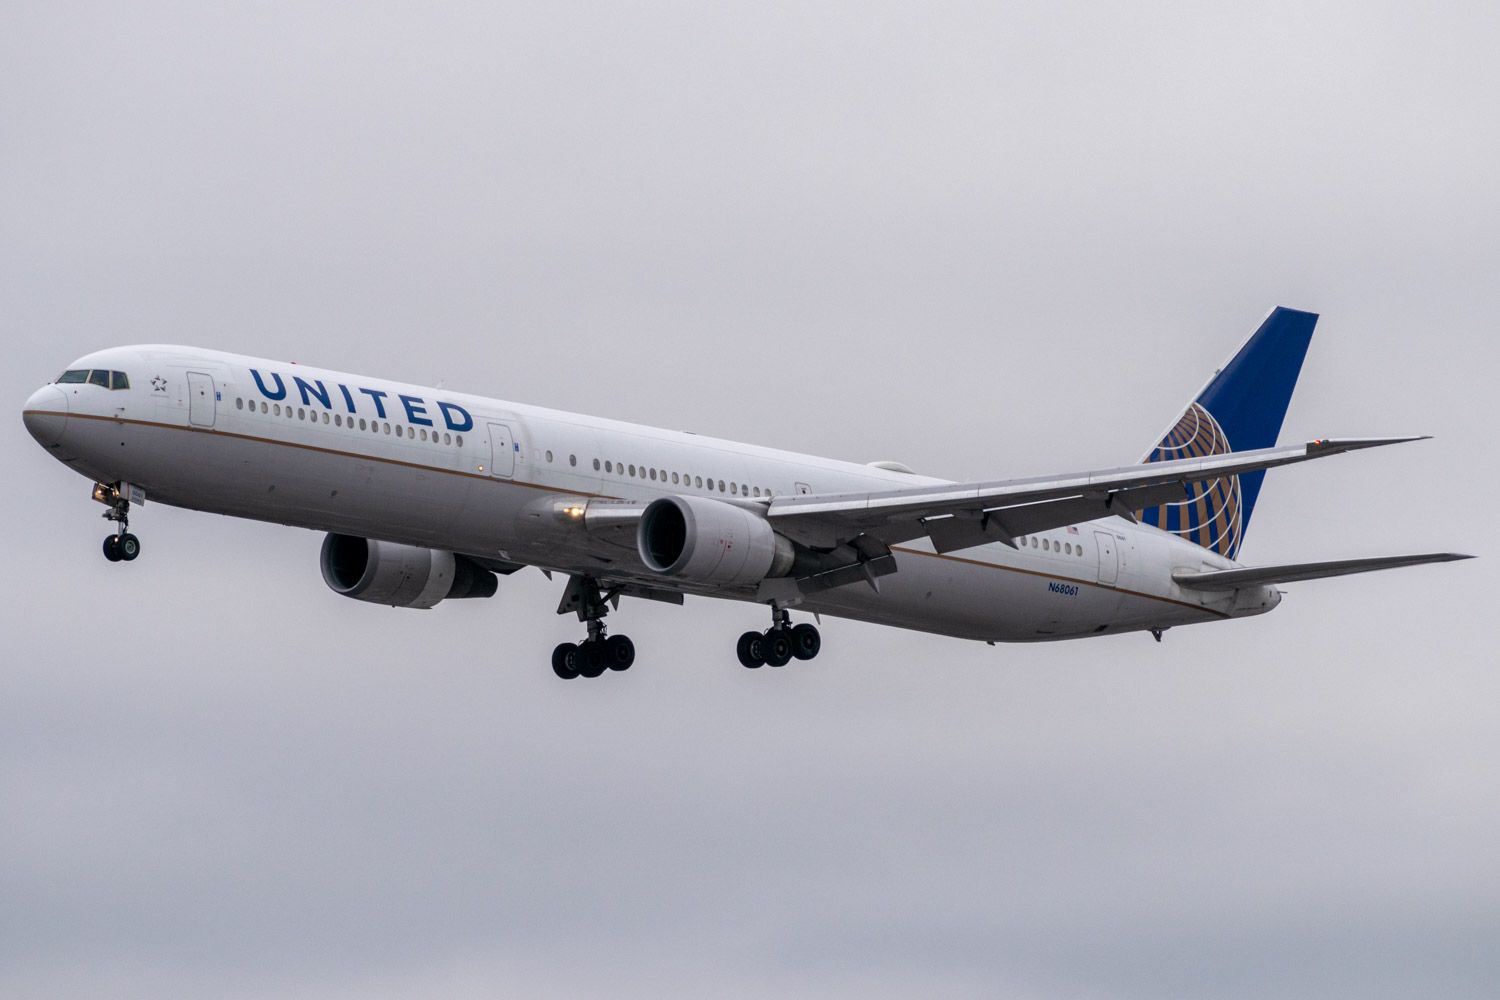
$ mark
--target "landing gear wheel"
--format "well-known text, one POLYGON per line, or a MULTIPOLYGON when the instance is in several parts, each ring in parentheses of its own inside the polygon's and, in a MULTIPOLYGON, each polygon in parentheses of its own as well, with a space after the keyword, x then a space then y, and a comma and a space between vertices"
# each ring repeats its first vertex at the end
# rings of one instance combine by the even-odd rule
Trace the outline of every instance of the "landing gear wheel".
POLYGON ((739 660, 744 667, 752 669, 758 668, 766 662, 764 654, 764 638, 760 632, 749 631, 743 634, 738 640, 736 649, 739 660))
POLYGON ((780 667, 786 665, 793 657, 793 643, 787 629, 773 629, 763 638, 763 652, 765 663, 772 667, 780 667))
POLYGON ((111 534, 104 539, 103 544, 103 553, 106 559, 111 562, 116 562, 120 561, 122 557, 119 549, 119 536, 111 534))
POLYGON ((587 640, 578 647, 576 658, 579 675, 588 678, 596 678, 602 675, 606 669, 606 660, 604 644, 597 640, 587 640))
POLYGON ((119 537, 117 547, 119 558, 123 561, 132 561, 140 554, 140 543, 135 535, 127 533, 119 537))
POLYGON ((619 671, 628 670, 635 660, 635 649, 632 641, 624 635, 613 635, 604 640, 604 656, 608 669, 619 671))
POLYGON ((555 648, 552 655, 552 667, 555 673, 559 678, 567 680, 573 679, 579 676, 577 662, 578 645, 571 643, 562 643, 555 648))
POLYGON ((800 660, 810 660, 816 657, 821 647, 821 640, 819 631, 813 624, 803 623, 797 625, 790 630, 790 637, 794 656, 800 660))

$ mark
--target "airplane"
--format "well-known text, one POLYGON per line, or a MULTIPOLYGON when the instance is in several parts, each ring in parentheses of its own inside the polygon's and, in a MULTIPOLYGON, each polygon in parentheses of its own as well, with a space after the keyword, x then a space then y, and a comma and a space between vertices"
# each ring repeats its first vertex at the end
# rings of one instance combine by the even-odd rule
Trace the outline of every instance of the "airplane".
POLYGON ((897 462, 854 463, 271 360, 171 344, 117 347, 82 356, 27 400, 22 417, 29 432, 53 457, 88 479, 113 528, 102 549, 112 563, 136 560, 142 546, 129 529, 130 511, 146 501, 322 531, 321 576, 336 594, 374 604, 424 610, 450 599, 494 597, 500 577, 529 566, 567 578, 558 614, 576 614, 587 637, 556 646, 550 663, 558 678, 595 677, 632 666, 636 649, 628 636, 607 633, 605 618, 624 596, 682 604, 686 595, 723 598, 767 606, 771 627, 741 634, 735 655, 748 668, 817 657, 823 643, 816 624, 790 620, 794 610, 991 643, 1052 641, 1147 631, 1159 642, 1168 628, 1265 614, 1279 605, 1283 583, 1472 557, 1457 553, 1431 553, 1252 567, 1236 561, 1268 469, 1422 437, 1326 439, 1276 444, 1318 316, 1278 306, 1210 379, 1136 464, 1055 475, 961 483, 924 476, 897 462))

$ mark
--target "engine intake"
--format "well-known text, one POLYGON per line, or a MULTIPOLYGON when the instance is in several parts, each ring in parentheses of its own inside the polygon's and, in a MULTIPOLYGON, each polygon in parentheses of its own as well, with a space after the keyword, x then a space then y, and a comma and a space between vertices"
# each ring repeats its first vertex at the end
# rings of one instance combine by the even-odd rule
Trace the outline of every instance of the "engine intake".
POLYGON ((484 598, 494 596, 498 588, 496 575, 466 557, 450 552, 330 533, 325 537, 320 556, 320 564, 325 583, 336 593, 358 600, 396 607, 431 608, 445 599, 484 598))
POLYGON ((638 553, 650 571, 699 583, 729 586, 750 586, 770 577, 785 576, 791 569, 796 554, 791 542, 774 531, 764 517, 753 511, 709 498, 676 495, 661 498, 648 505, 641 516, 637 537, 638 553))

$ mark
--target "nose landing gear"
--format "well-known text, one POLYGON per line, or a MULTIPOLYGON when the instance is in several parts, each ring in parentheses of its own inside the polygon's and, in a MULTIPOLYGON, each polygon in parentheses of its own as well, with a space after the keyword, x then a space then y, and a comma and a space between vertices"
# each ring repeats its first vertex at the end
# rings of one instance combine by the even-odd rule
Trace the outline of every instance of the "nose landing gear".
POLYGON ((140 547, 139 540, 132 533, 122 532, 108 536, 104 539, 102 548, 106 559, 112 562, 125 561, 132 561, 139 555, 140 547))
POLYGON ((111 562, 132 561, 140 554, 140 543, 137 537, 129 532, 129 514, 130 502, 118 486, 95 483, 92 498, 107 505, 108 509, 102 516, 116 525, 115 531, 104 539, 102 548, 105 558, 111 562))
POLYGON ((764 633, 750 631, 741 635, 736 646, 737 657, 743 666, 752 669, 765 665, 783 667, 793 659, 810 660, 816 657, 821 647, 820 633, 814 625, 805 622, 792 627, 787 610, 773 605, 773 626, 764 633))

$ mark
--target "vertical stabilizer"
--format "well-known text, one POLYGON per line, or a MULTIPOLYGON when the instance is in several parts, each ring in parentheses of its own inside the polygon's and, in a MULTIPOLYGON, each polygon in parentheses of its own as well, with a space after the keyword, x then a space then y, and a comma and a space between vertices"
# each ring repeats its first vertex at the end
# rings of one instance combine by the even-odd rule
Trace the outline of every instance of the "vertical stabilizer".
MULTIPOLYGON (((1274 447, 1318 317, 1313 313, 1277 307, 1195 398, 1142 461, 1146 463, 1274 447)), ((1263 470, 1184 486, 1184 498, 1140 511, 1139 520, 1171 532, 1229 558, 1237 557, 1264 477, 1263 470)))

